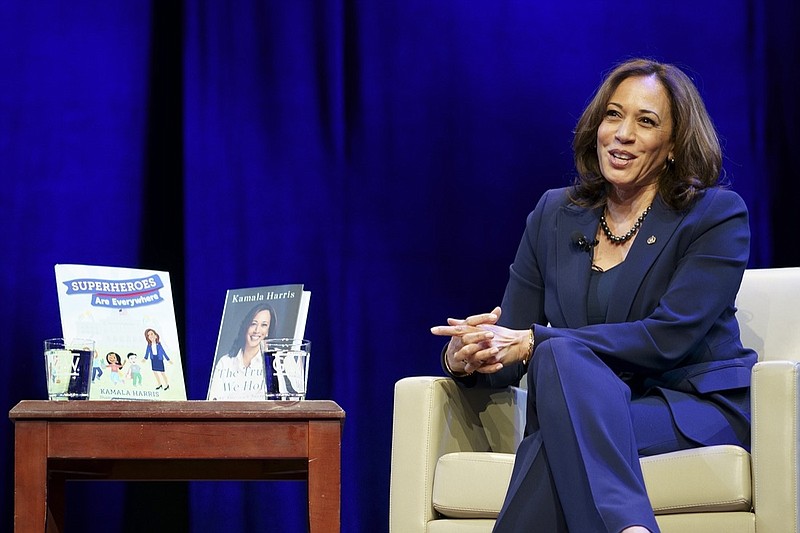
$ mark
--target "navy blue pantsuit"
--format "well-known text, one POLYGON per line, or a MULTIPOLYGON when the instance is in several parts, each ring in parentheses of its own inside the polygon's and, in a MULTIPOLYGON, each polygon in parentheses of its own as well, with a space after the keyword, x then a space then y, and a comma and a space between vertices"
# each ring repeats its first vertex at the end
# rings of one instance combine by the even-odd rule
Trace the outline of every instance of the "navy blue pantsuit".
POLYGON ((688 210, 674 211, 657 196, 623 263, 617 265, 605 322, 590 324, 586 307, 592 257, 574 243, 573 234, 596 235, 601 208, 587 210, 570 203, 566 189, 548 190, 531 213, 510 272, 499 324, 516 329, 533 328, 535 342, 533 356, 528 368, 516 362, 491 375, 478 373, 457 379, 462 386, 503 387, 519 382, 527 374, 529 389, 526 436, 518 450, 512 479, 497 526, 497 532, 557 531, 588 532, 617 531, 636 524, 658 531, 639 470, 639 456, 705 445, 734 444, 750 449, 749 383, 756 354, 741 345, 734 304, 749 254, 749 231, 746 206, 735 192, 717 188, 703 191, 688 210))

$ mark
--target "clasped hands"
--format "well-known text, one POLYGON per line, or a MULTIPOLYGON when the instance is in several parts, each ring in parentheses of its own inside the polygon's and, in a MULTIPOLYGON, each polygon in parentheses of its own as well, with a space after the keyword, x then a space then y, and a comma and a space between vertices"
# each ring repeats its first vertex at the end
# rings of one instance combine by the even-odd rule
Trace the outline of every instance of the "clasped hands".
POLYGON ((450 370, 456 373, 462 371, 465 375, 476 371, 483 373, 495 373, 508 364, 523 360, 530 348, 529 330, 515 330, 496 325, 501 315, 501 309, 498 305, 489 313, 473 315, 463 319, 447 318, 448 326, 436 326, 431 328, 431 334, 451 337, 445 352, 446 363, 450 370))

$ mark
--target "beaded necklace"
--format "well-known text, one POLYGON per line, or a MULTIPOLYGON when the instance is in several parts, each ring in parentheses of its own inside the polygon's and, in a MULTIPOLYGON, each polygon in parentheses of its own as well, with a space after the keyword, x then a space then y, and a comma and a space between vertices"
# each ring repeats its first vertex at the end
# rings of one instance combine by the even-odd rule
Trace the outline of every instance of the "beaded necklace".
POLYGON ((600 225, 607 239, 613 244, 620 245, 631 239, 638 231, 647 215, 648 215, 652 207, 651 203, 638 218, 634 225, 628 232, 621 236, 618 236, 612 233, 606 221, 604 214, 600 216, 600 225))

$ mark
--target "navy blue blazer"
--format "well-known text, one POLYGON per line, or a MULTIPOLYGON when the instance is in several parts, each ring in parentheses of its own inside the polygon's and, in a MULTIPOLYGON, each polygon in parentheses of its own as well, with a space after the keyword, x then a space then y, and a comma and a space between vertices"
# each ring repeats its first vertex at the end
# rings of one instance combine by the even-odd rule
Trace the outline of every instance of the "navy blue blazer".
MULTIPOLYGON (((546 191, 529 218, 513 264, 502 304, 501 325, 517 329, 533 328, 537 344, 554 337, 570 337, 588 346, 613 370, 623 377, 633 375, 640 394, 658 392, 668 400, 677 427, 687 437, 702 445, 733 443, 749 448, 750 405, 749 398, 750 371, 758 356, 741 345, 734 303, 748 259, 750 235, 747 210, 743 200, 733 191, 715 188, 704 191, 687 211, 676 212, 657 197, 624 262, 616 267, 620 269, 608 308, 607 320, 605 324, 587 325, 587 295, 592 257, 573 243, 574 232, 591 237, 596 234, 602 209, 579 208, 568 200, 566 188, 546 191)), ((462 382, 467 385, 504 386, 519 382, 526 369, 515 363, 495 374, 474 374, 462 382)))

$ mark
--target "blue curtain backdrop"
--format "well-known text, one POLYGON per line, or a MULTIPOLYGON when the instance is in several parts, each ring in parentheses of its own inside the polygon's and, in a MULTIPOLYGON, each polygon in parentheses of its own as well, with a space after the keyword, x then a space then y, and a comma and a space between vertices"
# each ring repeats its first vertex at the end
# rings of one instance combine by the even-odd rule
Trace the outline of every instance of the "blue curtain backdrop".
MULTIPOLYGON (((189 399, 204 399, 226 288, 302 282, 313 292, 306 335, 313 341, 309 398, 336 400, 344 409, 342 532, 387 531, 393 384, 405 375, 439 374, 440 341, 427 332, 446 318, 487 310, 499 302, 526 215, 545 189, 569 184, 572 174, 570 143, 573 125, 604 72, 621 59, 642 55, 683 65, 699 86, 724 142, 726 175, 750 208, 753 238, 750 267, 800 265, 794 216, 798 188, 792 155, 798 143, 798 8, 793 1, 730 0, 657 2, 555 2, 384 0, 96 1, 0 0, 0 227, 4 243, 0 273, 0 331, 5 353, 0 393, 6 411, 22 399, 45 397, 41 340, 60 334, 53 264, 70 262, 166 269, 172 273, 189 399)), ((92 483, 70 485, 68 525, 75 531, 305 531, 303 483, 92 483)), ((0 530, 10 530, 13 519, 13 425, 2 422, 3 502, 0 530)))

